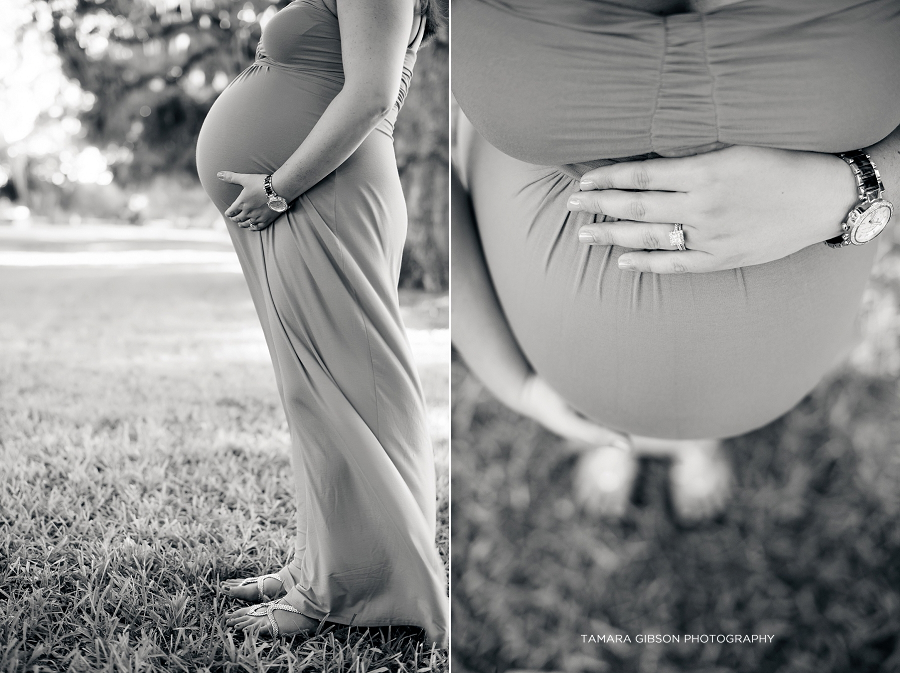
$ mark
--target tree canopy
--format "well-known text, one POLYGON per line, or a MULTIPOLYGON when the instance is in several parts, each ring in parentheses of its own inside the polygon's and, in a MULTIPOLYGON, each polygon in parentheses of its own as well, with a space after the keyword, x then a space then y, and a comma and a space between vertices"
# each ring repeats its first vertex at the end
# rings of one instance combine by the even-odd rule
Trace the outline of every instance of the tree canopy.
MULTIPOLYGON (((178 172, 196 178, 194 155, 197 135, 207 113, 219 92, 254 59, 256 45, 267 22, 287 0, 33 0, 34 4, 48 7, 52 18, 51 35, 57 47, 65 74, 78 81, 82 89, 95 95, 95 104, 80 116, 89 141, 104 149, 118 183, 138 183, 160 173, 178 172)), ((404 276, 417 286, 447 287, 447 263, 448 67, 446 30, 441 30, 432 42, 421 50, 412 87, 396 128, 397 161, 407 195, 411 222, 408 253, 404 261, 404 276)))

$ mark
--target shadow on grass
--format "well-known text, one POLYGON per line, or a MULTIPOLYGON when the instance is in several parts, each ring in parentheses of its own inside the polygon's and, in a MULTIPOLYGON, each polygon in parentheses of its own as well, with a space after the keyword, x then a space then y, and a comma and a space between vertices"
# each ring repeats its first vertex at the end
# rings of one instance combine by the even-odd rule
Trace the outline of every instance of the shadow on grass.
POLYGON ((453 664, 455 673, 514 670, 639 672, 688 671, 699 673, 801 671, 838 673, 900 670, 900 393, 895 366, 898 349, 897 254, 894 250, 875 275, 864 310, 864 340, 847 366, 824 382, 794 409, 765 428, 726 443, 736 476, 735 494, 723 517, 693 529, 678 526, 671 514, 667 493, 668 465, 664 460, 646 460, 628 514, 622 522, 612 524, 585 516, 572 502, 570 477, 575 458, 572 448, 492 400, 460 362, 453 364, 452 559, 453 664), (749 644, 685 642, 685 635, 770 635, 770 642, 749 644), (680 644, 639 643, 638 635, 680 635, 680 644))

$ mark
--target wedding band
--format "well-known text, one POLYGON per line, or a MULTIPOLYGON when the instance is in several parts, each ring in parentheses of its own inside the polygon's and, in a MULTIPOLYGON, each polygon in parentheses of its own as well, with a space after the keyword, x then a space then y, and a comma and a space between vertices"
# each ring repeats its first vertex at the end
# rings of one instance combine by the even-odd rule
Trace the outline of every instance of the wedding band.
POLYGON ((670 245, 674 246, 679 251, 684 251, 686 250, 683 226, 681 223, 676 223, 674 230, 669 233, 669 237, 670 245))

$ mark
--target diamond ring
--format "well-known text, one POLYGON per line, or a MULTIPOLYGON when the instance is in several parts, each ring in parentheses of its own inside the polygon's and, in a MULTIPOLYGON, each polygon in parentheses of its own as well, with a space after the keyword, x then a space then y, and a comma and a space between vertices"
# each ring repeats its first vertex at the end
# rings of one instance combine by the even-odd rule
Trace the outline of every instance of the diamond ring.
POLYGON ((670 245, 674 246, 677 250, 682 251, 686 250, 683 226, 681 223, 676 223, 673 231, 669 232, 669 237, 670 245))

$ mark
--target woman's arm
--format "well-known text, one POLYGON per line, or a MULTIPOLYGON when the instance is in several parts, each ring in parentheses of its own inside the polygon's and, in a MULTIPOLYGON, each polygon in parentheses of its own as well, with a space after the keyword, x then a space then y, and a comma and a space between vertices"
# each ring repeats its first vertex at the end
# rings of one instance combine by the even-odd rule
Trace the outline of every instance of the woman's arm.
MULTIPOLYGON (((616 245, 646 250, 620 255, 619 266, 624 269, 658 273, 707 272, 771 262, 840 234, 842 221, 858 202, 856 182, 850 167, 838 156, 823 153, 748 147, 734 147, 691 157, 658 159, 605 166, 586 173, 582 179, 582 191, 570 196, 569 209, 605 214, 622 220, 588 225, 579 230, 579 240, 586 244, 616 245), (675 222, 684 224, 686 252, 674 251, 667 237, 675 222)), ((900 127, 866 150, 881 173, 887 199, 900 199, 900 127)))
POLYGON ((508 326, 493 287, 482 251, 469 198, 454 169, 451 174, 452 280, 452 336, 454 344, 472 371, 499 400, 514 410, 534 419, 552 431, 566 438, 595 445, 616 445, 626 450, 630 445, 624 436, 601 427, 578 415, 546 382, 531 371, 508 326))
POLYGON ((453 249, 451 258, 453 343, 469 366, 495 396, 509 406, 519 411, 519 395, 531 371, 508 327, 488 273, 474 222, 474 216, 469 198, 454 168, 451 173, 451 238, 453 249))
POLYGON ((391 109, 397 100, 414 7, 414 0, 337 0, 345 81, 342 90, 332 101, 310 133, 297 150, 273 175, 273 189, 290 201, 301 195, 346 161, 391 109))
MULTIPOLYGON (((342 89, 331 102, 308 135, 297 149, 273 175, 272 184, 274 190, 290 202, 314 186, 348 159, 377 125, 390 111, 397 99, 414 10, 414 0, 338 0, 336 4, 340 29, 342 56, 345 81, 342 89)), ((245 189, 224 215, 231 217, 260 222, 262 228, 276 219, 279 215, 267 207, 262 175, 222 173, 220 179, 241 184, 245 189)))

